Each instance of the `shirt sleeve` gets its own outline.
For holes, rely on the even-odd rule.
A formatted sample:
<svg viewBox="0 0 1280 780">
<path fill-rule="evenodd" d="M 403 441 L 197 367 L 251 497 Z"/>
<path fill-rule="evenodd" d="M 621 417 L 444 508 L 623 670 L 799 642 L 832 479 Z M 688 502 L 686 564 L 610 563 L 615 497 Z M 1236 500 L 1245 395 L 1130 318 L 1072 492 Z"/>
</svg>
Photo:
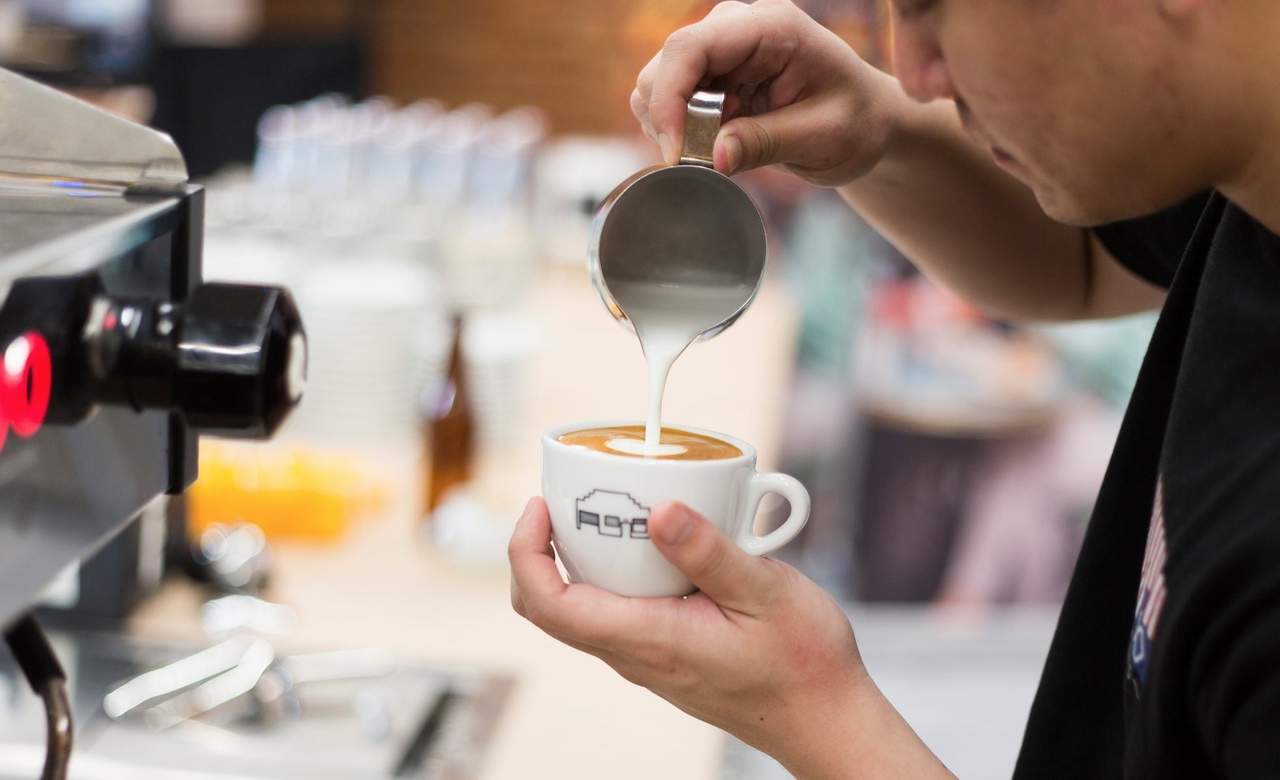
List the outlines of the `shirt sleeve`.
<svg viewBox="0 0 1280 780">
<path fill-rule="evenodd" d="M 1133 273 L 1157 286 L 1168 288 L 1200 217 L 1208 204 L 1212 192 L 1203 192 L 1169 208 L 1148 216 L 1109 224 L 1094 228 L 1094 233 L 1118 262 Z"/>
</svg>

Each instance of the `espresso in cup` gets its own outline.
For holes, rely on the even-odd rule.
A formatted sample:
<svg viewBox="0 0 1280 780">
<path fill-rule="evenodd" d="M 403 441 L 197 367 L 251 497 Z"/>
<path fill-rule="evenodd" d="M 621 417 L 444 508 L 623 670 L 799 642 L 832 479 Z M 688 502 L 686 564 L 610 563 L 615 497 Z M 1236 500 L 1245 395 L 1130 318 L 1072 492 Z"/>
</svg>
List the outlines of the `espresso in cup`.
<svg viewBox="0 0 1280 780">
<path fill-rule="evenodd" d="M 742 450 L 726 441 L 703 434 L 676 428 L 663 427 L 661 433 L 662 448 L 658 454 L 652 454 L 646 447 L 646 427 L 642 425 L 617 425 L 575 431 L 558 436 L 558 441 L 566 445 L 582 447 L 601 453 L 631 457 L 657 457 L 664 460 L 693 461 L 715 460 L 738 457 L 743 454 Z"/>
</svg>

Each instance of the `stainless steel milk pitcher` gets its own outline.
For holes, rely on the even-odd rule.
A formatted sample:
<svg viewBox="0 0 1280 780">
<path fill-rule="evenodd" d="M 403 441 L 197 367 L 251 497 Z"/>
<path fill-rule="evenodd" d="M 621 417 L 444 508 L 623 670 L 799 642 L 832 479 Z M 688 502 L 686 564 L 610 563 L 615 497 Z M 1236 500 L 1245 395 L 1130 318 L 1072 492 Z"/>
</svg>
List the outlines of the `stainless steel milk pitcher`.
<svg viewBox="0 0 1280 780">
<path fill-rule="evenodd" d="M 717 322 L 699 335 L 700 340 L 710 338 L 727 328 L 747 309 L 759 289 L 766 258 L 766 239 L 763 219 L 748 195 L 729 178 L 713 169 L 712 148 L 720 127 L 725 96 L 723 92 L 697 91 L 688 104 L 681 155 L 677 164 L 648 167 L 623 181 L 605 198 L 593 221 L 588 262 L 592 283 L 612 315 L 627 327 L 634 329 L 627 312 L 627 290 L 636 290 L 636 285 L 697 286 L 741 291 L 741 295 L 714 296 L 720 308 L 709 321 Z"/>
</svg>

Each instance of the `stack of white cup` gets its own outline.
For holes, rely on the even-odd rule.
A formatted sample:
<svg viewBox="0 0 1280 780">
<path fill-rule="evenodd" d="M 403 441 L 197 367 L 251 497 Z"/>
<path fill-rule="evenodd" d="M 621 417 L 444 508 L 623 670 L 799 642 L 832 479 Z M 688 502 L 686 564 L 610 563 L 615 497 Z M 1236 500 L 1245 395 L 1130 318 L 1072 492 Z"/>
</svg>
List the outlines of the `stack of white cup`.
<svg viewBox="0 0 1280 780">
<path fill-rule="evenodd" d="M 327 266 L 313 270 L 299 288 L 300 304 L 308 330 L 310 353 L 308 390 L 290 432 L 315 443 L 356 448 L 414 441 L 419 435 L 418 394 L 422 373 L 416 366 L 415 344 L 421 332 L 445 332 L 444 325 L 429 274 L 416 264 L 388 260 Z"/>
<path fill-rule="evenodd" d="M 523 414 L 522 402 L 526 397 L 526 374 L 530 359 L 538 344 L 533 322 L 518 314 L 488 314 L 474 318 L 468 322 L 464 344 L 469 364 L 475 410 L 482 442 L 498 446 L 514 444 L 513 437 L 520 429 L 518 424 Z"/>
</svg>

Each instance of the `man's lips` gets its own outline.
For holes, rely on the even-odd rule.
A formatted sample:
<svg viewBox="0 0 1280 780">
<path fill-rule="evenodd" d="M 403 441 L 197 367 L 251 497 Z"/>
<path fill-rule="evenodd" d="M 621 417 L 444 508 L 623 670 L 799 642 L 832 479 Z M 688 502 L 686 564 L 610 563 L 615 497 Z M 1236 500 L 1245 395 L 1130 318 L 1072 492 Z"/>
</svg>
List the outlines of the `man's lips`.
<svg viewBox="0 0 1280 780">
<path fill-rule="evenodd" d="M 988 147 L 994 161 L 1001 167 L 1013 172 L 1023 171 L 1026 168 L 1021 163 L 1019 159 L 1001 147 L 988 141 L 982 133 L 974 133 L 975 138 Z"/>
</svg>

